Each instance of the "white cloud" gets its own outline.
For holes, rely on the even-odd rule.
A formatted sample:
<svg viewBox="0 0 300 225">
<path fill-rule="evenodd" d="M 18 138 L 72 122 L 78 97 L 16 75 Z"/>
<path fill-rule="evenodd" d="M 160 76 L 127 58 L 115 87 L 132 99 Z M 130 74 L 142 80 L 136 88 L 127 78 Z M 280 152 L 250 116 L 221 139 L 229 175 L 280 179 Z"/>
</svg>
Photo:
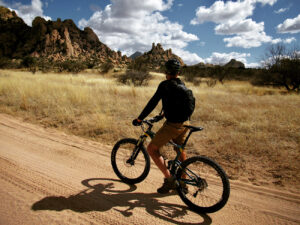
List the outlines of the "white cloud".
<svg viewBox="0 0 300 225">
<path fill-rule="evenodd" d="M 246 20 L 234 21 L 230 21 L 227 23 L 223 23 L 216 26 L 215 29 L 216 34 L 226 35 L 239 34 L 256 31 L 257 32 L 263 32 L 264 30 L 264 22 L 257 23 L 255 22 L 251 19 L 244 19 Z"/>
<path fill-rule="evenodd" d="M 223 65 L 229 62 L 232 59 L 236 59 L 234 60 L 240 61 L 246 65 L 247 65 L 247 61 L 246 58 L 251 56 L 251 54 L 249 53 L 241 53 L 235 52 L 225 53 L 213 52 L 211 56 L 203 60 L 207 63 L 214 64 Z"/>
<path fill-rule="evenodd" d="M 282 33 L 299 33 L 300 31 L 300 13 L 298 16 L 292 19 L 286 19 L 283 23 L 278 25 L 277 28 L 277 32 Z"/>
<path fill-rule="evenodd" d="M 219 35 L 234 35 L 234 36 L 223 39 L 227 47 L 236 47 L 247 48 L 258 47 L 265 43 L 273 43 L 279 40 L 277 39 L 273 40 L 272 37 L 267 35 L 264 31 L 264 22 L 257 23 L 248 17 L 252 16 L 257 3 L 261 3 L 263 6 L 267 4 L 271 5 L 275 4 L 277 0 L 253 0 L 235 1 L 237 2 L 229 1 L 226 2 L 218 0 L 212 5 L 208 8 L 204 6 L 200 7 L 196 10 L 196 17 L 190 23 L 194 25 L 203 23 L 208 21 L 213 22 L 217 24 L 215 28 L 215 33 Z"/>
<path fill-rule="evenodd" d="M 274 13 L 279 14 L 289 11 L 290 9 L 293 5 L 294 4 L 290 4 L 285 8 L 281 8 L 277 10 L 274 10 Z"/>
<path fill-rule="evenodd" d="M 189 42 L 199 40 L 199 39 L 196 35 L 183 31 L 183 26 L 179 24 L 170 21 L 159 12 L 169 9 L 172 5 L 172 0 L 165 1 L 161 0 L 146 1 L 134 0 L 111 0 L 112 4 L 106 6 L 104 10 L 98 10 L 87 20 L 82 18 L 79 22 L 79 27 L 83 28 L 87 26 L 92 28 L 102 42 L 106 44 L 114 50 L 120 50 L 123 54 L 130 55 L 137 51 L 144 52 L 149 51 L 153 43 L 161 43 L 164 49 L 172 48 L 173 52 L 182 58 L 186 64 L 192 63 L 201 58 L 195 54 L 184 50 Z"/>
<path fill-rule="evenodd" d="M 211 7 L 207 8 L 204 6 L 199 7 L 196 11 L 196 18 L 194 18 L 190 23 L 194 25 L 203 23 L 209 21 L 217 23 L 226 23 L 233 20 L 236 21 L 242 20 L 251 15 L 252 15 L 254 8 L 254 6 L 251 0 L 246 0 L 242 2 L 238 1 L 238 2 L 227 1 L 225 4 L 223 1 L 216 1 Z"/>
<path fill-rule="evenodd" d="M 256 63 L 258 62 L 254 63 L 249 63 L 245 64 L 245 67 L 248 68 L 260 68 L 261 67 L 261 63 Z"/>
<path fill-rule="evenodd" d="M 163 11 L 168 9 L 172 6 L 173 0 L 168 0 L 166 4 L 163 0 L 139 1 L 141 0 L 111 0 L 112 4 L 107 6 L 106 8 L 106 12 L 109 12 L 111 17 L 116 18 L 138 18 L 141 16 L 147 15 L 149 12 L 158 11 Z"/>
<path fill-rule="evenodd" d="M 223 65 L 227 63 L 232 59 L 234 59 L 243 63 L 244 63 L 245 67 L 250 68 L 258 67 L 261 65 L 258 63 L 249 63 L 247 62 L 247 58 L 251 57 L 251 54 L 249 53 L 241 53 L 235 52 L 225 53 L 213 52 L 211 56 L 203 60 L 206 63 L 218 65 Z"/>
<path fill-rule="evenodd" d="M 192 53 L 188 51 L 186 51 L 182 49 L 179 49 L 176 48 L 172 49 L 172 52 L 177 55 L 181 57 L 184 62 L 188 65 L 191 65 L 196 64 L 200 62 L 201 62 L 205 61 L 195 53 Z"/>
<path fill-rule="evenodd" d="M 5 6 L 16 12 L 18 16 L 22 18 L 27 25 L 31 26 L 32 24 L 33 19 L 38 16 L 42 17 L 47 20 L 51 20 L 51 17 L 45 16 L 43 13 L 43 8 L 42 10 L 43 4 L 41 0 L 32 0 L 31 3 L 31 5 L 24 5 L 20 3 L 15 3 L 11 5 L 6 3 L 2 1 L 0 3 Z"/>
<path fill-rule="evenodd" d="M 277 14 L 280 14 L 289 10 L 289 8 L 281 8 L 278 10 L 273 11 Z"/>
<path fill-rule="evenodd" d="M 225 38 L 223 39 L 226 44 L 227 42 L 226 47 L 237 47 L 248 48 L 257 47 L 261 46 L 262 43 L 269 43 L 273 41 L 271 36 L 266 35 L 266 33 L 264 32 L 258 32 L 254 31 L 252 32 L 248 32 L 244 34 L 234 36 L 234 37 Z"/>
<path fill-rule="evenodd" d="M 224 2 L 224 1 L 219 0 L 214 2 L 215 3 L 208 8 L 204 6 L 199 7 L 196 11 L 196 17 L 191 20 L 191 24 L 195 25 L 197 24 L 201 24 L 205 22 L 212 22 L 220 24 L 231 22 L 235 22 L 243 20 L 252 15 L 254 10 L 257 3 L 261 3 L 263 5 L 269 4 L 271 6 L 277 2 L 277 0 L 247 0 L 241 1 L 239 0 L 234 2 L 232 1 L 228 1 Z"/>
<path fill-rule="evenodd" d="M 283 41 L 285 43 L 289 44 L 297 40 L 295 39 L 297 38 L 292 37 L 290 38 L 288 38 Z"/>
<path fill-rule="evenodd" d="M 272 6 L 278 1 L 276 0 L 256 0 L 252 1 L 255 2 L 262 3 L 264 5 L 268 4 Z"/>
<path fill-rule="evenodd" d="M 232 37 L 224 38 L 223 41 L 227 43 L 225 47 L 238 47 L 247 48 L 258 47 L 265 43 L 277 44 L 281 42 L 288 44 L 296 40 L 294 37 L 285 39 L 277 38 L 275 39 L 268 35 L 264 32 L 263 21 L 261 24 L 262 26 L 257 28 L 256 30 L 254 29 L 251 31 L 245 31 L 244 33 L 236 31 L 237 35 Z"/>
</svg>

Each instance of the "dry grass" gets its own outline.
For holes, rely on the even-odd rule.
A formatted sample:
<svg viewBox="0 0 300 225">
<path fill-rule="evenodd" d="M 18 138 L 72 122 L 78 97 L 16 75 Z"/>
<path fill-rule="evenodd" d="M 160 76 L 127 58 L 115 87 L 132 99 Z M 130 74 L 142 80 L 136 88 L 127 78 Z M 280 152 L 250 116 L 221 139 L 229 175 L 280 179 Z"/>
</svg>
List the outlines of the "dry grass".
<svg viewBox="0 0 300 225">
<path fill-rule="evenodd" d="M 197 102 L 197 107 L 192 118 L 192 124 L 202 126 L 206 129 L 193 135 L 188 150 L 190 154 L 203 154 L 212 157 L 223 166 L 232 179 L 238 179 L 251 182 L 258 185 L 277 185 L 277 187 L 297 190 L 300 186 L 299 144 L 300 140 L 300 95 L 280 95 L 281 90 L 266 88 L 255 88 L 246 83 L 236 82 L 229 82 L 210 88 L 202 84 L 198 86 L 186 84 L 193 89 Z M 23 117 L 27 120 L 56 128 L 78 135 L 90 138 L 110 144 L 123 137 L 139 137 L 140 129 L 131 126 L 131 121 L 138 115 L 155 91 L 159 82 L 163 80 L 164 76 L 156 74 L 148 87 L 135 87 L 118 85 L 113 77 L 88 74 L 69 75 L 57 74 L 32 74 L 24 72 L 8 71 L 1 70 L 0 75 L 0 111 L 6 113 Z M 152 115 L 161 111 L 159 106 Z"/>
</svg>

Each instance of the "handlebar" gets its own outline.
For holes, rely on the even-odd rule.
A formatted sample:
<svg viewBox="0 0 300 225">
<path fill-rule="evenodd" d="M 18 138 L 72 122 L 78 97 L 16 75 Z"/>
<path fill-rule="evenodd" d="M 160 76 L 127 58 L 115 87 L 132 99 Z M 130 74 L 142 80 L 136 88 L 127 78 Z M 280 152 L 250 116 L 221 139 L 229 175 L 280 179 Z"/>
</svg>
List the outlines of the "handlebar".
<svg viewBox="0 0 300 225">
<path fill-rule="evenodd" d="M 154 117 L 147 120 L 143 120 L 142 123 L 145 123 L 149 125 L 149 122 L 152 126 L 152 124 L 158 122 L 163 119 L 163 116 L 162 115 L 158 115 Z"/>
<path fill-rule="evenodd" d="M 153 123 L 155 123 L 163 119 L 165 117 L 162 115 L 158 115 L 154 117 L 147 120 L 142 120 L 142 121 L 140 125 L 143 131 L 145 132 L 145 128 L 144 128 L 143 124 L 147 124 L 148 126 L 148 130 L 151 130 L 153 126 Z"/>
</svg>

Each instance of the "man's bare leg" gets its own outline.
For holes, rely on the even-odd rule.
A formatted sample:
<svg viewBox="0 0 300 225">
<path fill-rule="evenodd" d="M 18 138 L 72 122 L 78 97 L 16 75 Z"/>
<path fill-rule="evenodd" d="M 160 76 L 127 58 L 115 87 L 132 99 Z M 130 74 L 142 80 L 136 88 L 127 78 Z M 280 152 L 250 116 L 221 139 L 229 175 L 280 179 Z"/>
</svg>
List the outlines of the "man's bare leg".
<svg viewBox="0 0 300 225">
<path fill-rule="evenodd" d="M 163 157 L 159 154 L 159 148 L 155 145 L 151 143 L 150 143 L 147 148 L 147 150 L 152 159 L 157 166 L 161 171 L 164 175 L 166 179 L 167 178 L 171 177 L 170 173 L 165 164 L 164 161 Z"/>
</svg>

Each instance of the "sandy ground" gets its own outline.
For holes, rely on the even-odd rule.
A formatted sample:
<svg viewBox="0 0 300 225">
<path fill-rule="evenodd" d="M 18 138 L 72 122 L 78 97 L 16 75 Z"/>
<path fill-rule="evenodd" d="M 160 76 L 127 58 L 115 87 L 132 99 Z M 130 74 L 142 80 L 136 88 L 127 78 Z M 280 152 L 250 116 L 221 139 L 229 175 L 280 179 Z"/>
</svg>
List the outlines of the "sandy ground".
<svg viewBox="0 0 300 225">
<path fill-rule="evenodd" d="M 110 152 L 112 147 L 50 129 L 46 129 L 0 113 L 0 225 L 23 224 L 152 224 L 219 224 L 224 225 L 261 224 L 265 225 L 290 224 L 300 224 L 300 193 L 298 194 L 231 181 L 231 195 L 229 201 L 225 207 L 216 213 L 204 215 L 197 214 L 189 210 L 181 201 L 177 195 L 162 196 L 156 193 L 156 189 L 162 183 L 162 176 L 153 164 L 149 176 L 141 183 L 131 187 L 120 182 L 113 171 L 110 162 Z"/>
</svg>

